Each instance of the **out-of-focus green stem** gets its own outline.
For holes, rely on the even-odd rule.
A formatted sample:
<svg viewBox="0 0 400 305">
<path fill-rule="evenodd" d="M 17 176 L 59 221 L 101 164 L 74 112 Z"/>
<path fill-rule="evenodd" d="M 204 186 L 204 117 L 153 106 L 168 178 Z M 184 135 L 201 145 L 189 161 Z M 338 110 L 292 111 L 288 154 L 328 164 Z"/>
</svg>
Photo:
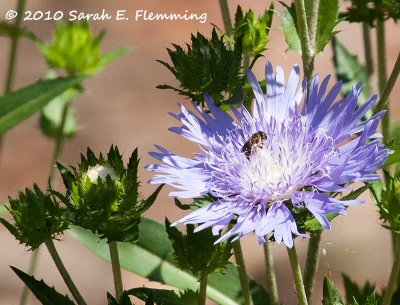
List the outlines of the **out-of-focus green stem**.
<svg viewBox="0 0 400 305">
<path fill-rule="evenodd" d="M 232 24 L 229 8 L 228 1 L 226 0 L 219 0 L 220 8 L 223 20 L 225 32 L 227 33 L 231 32 L 233 27 Z"/>
<path fill-rule="evenodd" d="M 400 52 L 399 52 L 394 66 L 389 78 L 384 89 L 383 90 L 376 108 L 376 112 L 378 112 L 384 109 L 385 109 L 387 102 L 395 84 L 400 73 Z"/>
<path fill-rule="evenodd" d="M 65 104 L 62 111 L 62 115 L 60 125 L 57 131 L 57 133 L 54 142 L 54 149 L 52 158 L 50 171 L 49 175 L 49 179 L 51 183 L 52 182 L 54 178 L 55 171 L 56 169 L 55 164 L 59 158 L 61 153 L 64 142 L 64 132 L 67 115 L 69 108 L 70 104 L 68 103 L 66 104 Z"/>
<path fill-rule="evenodd" d="M 207 284 L 208 276 L 207 272 L 205 272 L 203 271 L 200 278 L 199 297 L 198 301 L 198 305 L 205 305 L 207 297 L 206 298 L 207 288 Z"/>
<path fill-rule="evenodd" d="M 297 295 L 299 301 L 299 305 L 308 305 L 307 299 L 306 295 L 302 278 L 301 270 L 298 259 L 297 253 L 295 247 L 294 243 L 292 247 L 293 248 L 287 248 L 287 250 L 291 267 Z"/>
<path fill-rule="evenodd" d="M 30 275 L 34 274 L 37 265 L 40 252 L 40 248 L 39 248 L 35 250 L 34 250 L 31 257 L 29 266 L 28 273 Z M 29 288 L 26 286 L 24 286 L 21 296 L 19 305 L 24 305 L 27 303 L 30 292 Z"/>
<path fill-rule="evenodd" d="M 273 264 L 273 257 L 272 250 L 268 241 L 267 239 L 267 241 L 263 243 L 265 261 L 267 280 L 267 290 L 269 294 L 270 298 L 270 301 L 272 305 L 277 305 L 279 300 L 276 278 L 275 272 Z"/>
<path fill-rule="evenodd" d="M 304 276 L 304 280 L 305 292 L 307 297 L 307 301 L 310 303 L 313 291 L 316 273 L 318 265 L 319 259 L 319 252 L 321 237 L 321 231 L 319 231 L 310 233 L 310 238 L 308 246 L 306 263 L 305 267 Z"/>
<path fill-rule="evenodd" d="M 239 278 L 240 282 L 245 305 L 253 305 L 252 297 L 251 295 L 248 278 L 246 269 L 244 259 L 240 242 L 240 240 L 238 240 L 234 242 L 233 241 L 232 245 L 238 270 Z"/>
<path fill-rule="evenodd" d="M 373 62 L 371 50 L 372 50 L 370 35 L 370 27 L 367 23 L 363 22 L 362 25 L 363 40 L 364 52 L 367 75 L 368 86 L 371 87 L 371 78 L 373 74 Z"/>
<path fill-rule="evenodd" d="M 56 249 L 52 240 L 51 239 L 47 241 L 46 240 L 45 244 L 58 270 L 64 280 L 65 283 L 76 301 L 78 305 L 87 305 L 71 278 L 62 261 Z"/>
<path fill-rule="evenodd" d="M 393 294 L 395 291 L 397 287 L 400 269 L 400 235 L 398 234 L 394 234 L 394 246 L 395 244 L 393 263 L 391 272 L 390 276 L 385 292 L 384 297 L 383 295 L 382 305 L 390 305 L 392 300 Z"/>
<path fill-rule="evenodd" d="M 378 20 L 376 28 L 377 42 L 377 56 L 378 62 L 377 60 L 378 70 L 378 88 L 379 94 L 382 94 L 386 85 L 387 78 L 386 65 L 386 60 L 385 37 L 385 30 L 384 21 Z M 385 115 L 382 119 L 382 131 L 383 138 L 386 142 L 391 138 L 390 135 L 389 117 L 390 117 L 389 107 L 386 106 L 387 113 Z"/>
<path fill-rule="evenodd" d="M 111 262 L 114 281 L 114 285 L 116 294 L 116 298 L 119 302 L 123 293 L 123 287 L 119 257 L 117 242 L 113 241 L 109 243 L 109 247 Z"/>
<path fill-rule="evenodd" d="M 20 27 L 25 6 L 26 0 L 18 0 L 16 10 L 18 14 L 15 20 L 14 29 L 13 35 L 10 37 L 11 41 L 11 45 L 9 54 L 8 63 L 5 86 L 4 87 L 4 92 L 6 93 L 11 92 L 14 81 L 15 74 L 15 70 L 17 55 L 18 44 L 19 38 L 18 31 Z M 4 139 L 3 138 L 3 134 L 0 134 L 0 156 L 1 154 Z"/>
<path fill-rule="evenodd" d="M 11 45 L 8 63 L 7 74 L 5 86 L 5 93 L 11 91 L 14 79 L 15 72 L 15 68 L 17 56 L 17 50 L 19 38 L 18 32 L 20 27 L 26 2 L 26 0 L 18 0 L 17 6 L 16 10 L 18 14 L 15 20 L 14 28 L 14 32 L 11 38 Z"/>
</svg>

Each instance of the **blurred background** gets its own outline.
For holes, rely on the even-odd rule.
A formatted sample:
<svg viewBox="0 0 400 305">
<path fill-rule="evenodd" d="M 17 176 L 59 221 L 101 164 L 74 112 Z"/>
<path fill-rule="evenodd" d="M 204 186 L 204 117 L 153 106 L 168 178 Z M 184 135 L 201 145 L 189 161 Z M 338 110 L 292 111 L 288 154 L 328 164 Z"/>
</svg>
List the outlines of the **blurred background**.
<svg viewBox="0 0 400 305">
<path fill-rule="evenodd" d="M 143 195 L 149 195 L 154 189 L 145 182 L 152 176 L 143 167 L 153 161 L 148 154 L 156 143 L 188 157 L 196 148 L 166 129 L 177 124 L 167 112 L 178 112 L 177 102 L 188 105 L 189 101 L 170 90 L 161 90 L 154 88 L 159 84 L 178 84 L 171 73 L 155 60 L 170 61 L 166 49 L 173 43 L 181 45 L 190 41 L 190 34 L 198 31 L 209 37 L 213 24 L 223 28 L 218 1 L 212 0 L 196 1 L 174 0 L 131 1 L 123 0 L 70 1 L 52 0 L 27 0 L 26 10 L 56 11 L 60 10 L 67 14 L 72 10 L 93 13 L 107 11 L 126 10 L 127 21 L 91 21 L 90 25 L 96 34 L 103 28 L 108 30 L 101 46 L 104 52 L 120 47 L 131 47 L 134 51 L 109 65 L 102 73 L 84 83 L 85 91 L 73 104 L 79 124 L 79 131 L 73 139 L 66 141 L 61 160 L 65 165 L 76 165 L 80 155 L 89 145 L 95 153 L 106 152 L 112 144 L 117 145 L 127 159 L 135 147 L 139 147 L 141 159 L 140 173 Z M 391 265 L 390 233 L 381 227 L 375 207 L 366 194 L 366 203 L 359 207 L 349 208 L 347 217 L 339 217 L 333 221 L 332 230 L 323 234 L 321 257 L 314 298 L 316 305 L 321 299 L 323 274 L 329 274 L 341 288 L 341 274 L 346 271 L 360 284 L 368 280 L 376 284 L 379 290 L 386 283 Z M 47 183 L 53 146 L 52 141 L 43 136 L 38 126 L 38 116 L 36 115 L 11 130 L 5 135 L 0 160 L 0 202 L 5 202 L 8 196 L 15 197 L 18 191 L 31 186 L 35 182 L 45 189 Z M 66 235 L 56 245 L 67 267 L 89 304 L 106 304 L 106 291 L 114 292 L 110 266 Z M 27 272 L 30 256 L 28 250 L 18 243 L 4 227 L 0 225 L 0 305 L 18 304 L 23 284 L 10 269 L 10 264 Z M 21 38 L 19 48 L 14 89 L 33 83 L 45 74 L 47 66 L 32 42 Z M 264 59 L 259 59 L 254 69 L 260 80 L 263 76 L 265 59 L 272 61 L 273 65 L 281 65 L 287 73 L 294 63 L 302 64 L 299 54 L 285 51 L 287 47 L 280 29 L 280 22 L 275 15 Z M 285 245 L 273 245 L 280 300 L 286 304 L 297 304 L 286 252 Z M 263 252 L 254 235 L 244 238 L 244 252 L 250 275 L 265 284 Z M 167 12 L 207 14 L 207 21 L 203 24 L 198 21 L 154 21 L 134 20 L 136 10 L 145 10 L 157 13 Z M 175 220 L 182 215 L 168 195 L 172 188 L 165 187 L 157 201 L 145 215 L 161 221 L 167 216 L 171 220 Z M 343 22 L 337 27 L 341 32 L 336 36 L 354 54 L 363 60 L 360 25 Z M 63 292 L 67 291 L 64 284 L 46 250 L 42 249 L 36 275 Z M 390 21 L 386 23 L 387 55 L 387 68 L 390 73 L 400 46 L 399 27 Z M 315 72 L 322 76 L 333 74 L 332 53 L 329 45 L 316 57 Z M 25 21 L 24 25 L 46 41 L 50 41 L 55 21 Z M 10 45 L 9 39 L 0 37 L 0 87 L 3 91 Z M 250 0 L 236 1 L 230 0 L 231 16 L 239 3 L 245 11 L 251 7 L 259 16 L 269 5 L 269 1 Z M 127 272 L 122 272 L 126 288 L 154 285 L 146 280 Z M 4 19 L 6 12 L 16 7 L 16 0 L 1 0 L 0 5 L 0 19 Z M 301 258 L 304 262 L 307 241 L 296 239 Z M 400 96 L 400 86 L 398 82 L 391 97 Z M 393 114 L 396 120 L 400 122 L 399 111 L 394 105 Z M 39 304 L 32 296 L 28 304 Z M 392 98 L 392 106 L 398 102 Z M 375 46 L 374 31 L 372 37 Z"/>
</svg>

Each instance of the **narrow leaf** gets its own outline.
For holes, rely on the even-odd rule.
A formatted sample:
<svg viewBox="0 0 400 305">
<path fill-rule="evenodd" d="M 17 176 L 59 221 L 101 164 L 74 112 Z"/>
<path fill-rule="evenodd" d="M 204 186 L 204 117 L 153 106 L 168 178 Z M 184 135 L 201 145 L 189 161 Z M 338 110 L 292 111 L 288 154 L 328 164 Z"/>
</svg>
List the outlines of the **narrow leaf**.
<svg viewBox="0 0 400 305">
<path fill-rule="evenodd" d="M 169 240 L 163 224 L 144 218 L 139 225 L 140 231 L 140 238 L 137 244 L 123 243 L 118 243 L 120 257 L 120 261 L 122 268 L 144 277 L 150 280 L 157 281 L 181 289 L 197 290 L 199 285 L 197 279 L 190 274 L 177 268 L 174 264 L 172 246 Z M 224 274 L 211 274 L 208 279 L 207 296 L 216 302 L 221 305 L 239 305 L 243 304 L 243 300 L 236 266 L 232 264 L 228 264 L 225 270 Z M 98 240 L 98 237 L 94 235 L 90 232 L 81 228 L 74 227 L 68 232 L 77 240 L 105 260 L 110 261 L 108 248 L 106 243 Z M 250 284 L 252 291 L 254 302 L 260 301 L 267 305 L 269 297 L 265 289 L 251 279 Z"/>
<path fill-rule="evenodd" d="M 68 297 L 63 295 L 59 293 L 53 288 L 49 287 L 43 280 L 39 281 L 35 279 L 35 278 L 12 266 L 10 267 L 25 284 L 31 291 L 41 303 L 43 305 L 75 305 Z"/>
<path fill-rule="evenodd" d="M 325 305 L 344 305 L 343 301 L 341 297 L 338 289 L 334 284 L 329 278 L 330 277 L 325 276 L 324 278 L 323 287 L 323 299 L 322 304 Z"/>
<path fill-rule="evenodd" d="M 393 142 L 387 145 L 387 147 L 393 151 L 393 153 L 389 155 L 384 167 L 387 167 L 400 161 L 400 143 L 398 142 Z"/>
<path fill-rule="evenodd" d="M 338 0 L 324 0 L 319 2 L 318 15 L 317 24 L 316 43 L 315 48 L 316 46 L 316 52 L 322 52 L 324 48 L 336 33 L 333 30 L 340 20 L 338 19 L 339 5 Z M 309 2 L 314 0 L 308 0 Z"/>
<path fill-rule="evenodd" d="M 182 291 L 172 290 L 158 289 L 141 287 L 139 288 L 135 288 L 127 291 L 128 295 L 133 295 L 140 299 L 144 301 L 151 301 L 155 304 L 160 305 L 194 305 L 198 304 L 198 296 L 195 292 L 191 291 Z"/>
<path fill-rule="evenodd" d="M 2 204 L 1 206 L 0 204 L 0 217 L 2 217 L 7 211 L 6 204 Z"/>
<path fill-rule="evenodd" d="M 41 80 L 33 84 L 16 91 L 0 97 L 0 134 L 13 127 L 44 107 L 49 102 L 69 88 L 83 81 L 87 76 L 79 75 L 81 76 L 73 76 L 48 80 Z"/>
<path fill-rule="evenodd" d="M 42 109 L 40 119 L 40 126 L 44 134 L 52 138 L 56 138 L 58 134 L 62 121 L 63 114 L 65 106 L 67 107 L 65 121 L 64 120 L 63 138 L 70 138 L 74 136 L 78 129 L 74 113 L 72 108 L 67 105 L 82 91 L 77 88 L 71 87 L 51 101 Z"/>
<path fill-rule="evenodd" d="M 335 39 L 332 39 L 333 55 L 333 59 L 335 68 L 335 72 L 337 79 L 342 81 L 342 86 L 341 90 L 344 95 L 348 94 L 354 85 L 360 82 L 364 85 L 368 84 L 367 80 L 367 76 L 366 69 L 359 61 L 357 57 L 353 55 L 347 50 L 345 46 Z M 363 103 L 369 98 L 370 94 L 368 88 L 364 88 L 359 97 L 359 104 Z M 371 111 L 366 115 L 368 119 L 371 116 L 372 112 Z"/>
<path fill-rule="evenodd" d="M 278 14 L 282 25 L 281 29 L 284 33 L 285 39 L 288 45 L 289 49 L 298 53 L 301 55 L 302 53 L 300 40 L 297 29 L 296 16 L 294 2 L 290 7 L 285 4 L 281 2 L 283 6 L 282 10 Z"/>
</svg>

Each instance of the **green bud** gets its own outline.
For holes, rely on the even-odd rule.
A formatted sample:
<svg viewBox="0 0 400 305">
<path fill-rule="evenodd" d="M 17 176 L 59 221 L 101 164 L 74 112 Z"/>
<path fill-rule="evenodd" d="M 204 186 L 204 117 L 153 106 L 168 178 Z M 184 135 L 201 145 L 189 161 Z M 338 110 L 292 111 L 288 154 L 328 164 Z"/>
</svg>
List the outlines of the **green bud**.
<svg viewBox="0 0 400 305">
<path fill-rule="evenodd" d="M 102 57 L 99 45 L 105 33 L 103 30 L 98 36 L 94 36 L 91 32 L 88 23 L 69 23 L 59 22 L 53 35 L 53 41 L 48 44 L 42 42 L 38 42 L 39 49 L 51 68 L 60 69 L 65 70 L 68 74 L 87 73 L 93 73 L 103 66 Z"/>
<path fill-rule="evenodd" d="M 268 38 L 269 30 L 272 22 L 273 10 L 273 5 L 267 10 L 265 10 L 263 15 L 257 18 L 256 18 L 254 13 L 251 9 L 243 16 L 242 8 L 239 5 L 235 16 L 235 23 L 234 34 L 235 40 L 241 40 L 243 52 L 247 53 L 253 57 L 259 54 L 265 50 Z"/>
<path fill-rule="evenodd" d="M 226 40 L 225 36 L 221 36 L 213 29 L 210 40 L 200 33 L 191 36 L 191 43 L 186 44 L 186 48 L 173 44 L 174 49 L 168 49 L 168 53 L 172 62 L 172 65 L 160 60 L 157 60 L 171 71 L 180 84 L 178 88 L 168 85 L 160 85 L 156 88 L 163 89 L 172 89 L 193 100 L 204 107 L 204 93 L 209 94 L 212 98 L 214 103 L 218 106 L 226 105 L 226 100 L 232 98 L 243 82 L 243 76 L 241 72 L 242 52 L 240 42 L 230 45 Z"/>
<path fill-rule="evenodd" d="M 106 158 L 101 154 L 97 158 L 89 147 L 86 156 L 81 155 L 81 161 L 77 169 L 72 166 L 70 171 L 62 165 L 58 164 L 67 192 L 66 196 L 59 195 L 68 208 L 72 223 L 91 230 L 94 234 L 99 234 L 101 238 L 105 238 L 109 241 L 123 241 L 136 242 L 138 238 L 138 228 L 140 217 L 154 202 L 162 186 L 160 186 L 148 199 L 141 199 L 139 195 L 139 183 L 137 174 L 139 161 L 137 148 L 132 154 L 126 169 L 123 163 L 122 156 L 116 147 L 111 146 Z"/>
<path fill-rule="evenodd" d="M 222 271 L 228 262 L 231 255 L 231 243 L 225 242 L 214 244 L 216 239 L 210 228 L 194 233 L 194 225 L 186 225 L 186 236 L 176 228 L 171 226 L 170 222 L 166 219 L 165 225 L 170 240 L 174 249 L 175 260 L 179 268 L 190 271 L 194 275 L 198 277 L 204 272 L 208 274 Z"/>
<path fill-rule="evenodd" d="M 65 217 L 65 211 L 61 208 L 53 196 L 49 194 L 45 195 L 35 183 L 32 190 L 26 189 L 24 193 L 20 191 L 18 199 L 9 198 L 10 207 L 6 207 L 10 212 L 14 220 L 14 226 L 4 219 L 0 218 L 0 222 L 14 235 L 16 239 L 27 246 L 32 250 L 36 249 L 43 243 L 61 234 L 67 229 L 69 224 Z"/>
</svg>

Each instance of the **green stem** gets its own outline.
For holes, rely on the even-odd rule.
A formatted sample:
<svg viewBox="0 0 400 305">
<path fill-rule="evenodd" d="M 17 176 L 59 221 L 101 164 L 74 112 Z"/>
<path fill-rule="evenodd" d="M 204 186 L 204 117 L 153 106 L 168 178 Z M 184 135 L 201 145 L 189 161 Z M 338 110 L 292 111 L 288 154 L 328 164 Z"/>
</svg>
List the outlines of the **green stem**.
<svg viewBox="0 0 400 305">
<path fill-rule="evenodd" d="M 225 32 L 229 34 L 232 30 L 232 25 L 229 8 L 228 1 L 226 0 L 219 0 L 220 8 L 223 20 Z"/>
<path fill-rule="evenodd" d="M 111 241 L 109 244 L 109 248 L 111 260 L 113 276 L 114 280 L 114 284 L 116 295 L 116 299 L 119 301 L 123 293 L 123 286 L 122 282 L 121 269 L 120 265 L 119 258 L 117 243 L 116 241 Z"/>
<path fill-rule="evenodd" d="M 377 48 L 378 70 L 378 90 L 381 95 L 386 85 L 387 78 L 386 67 L 386 60 L 385 37 L 385 32 L 384 21 L 378 20 L 376 28 L 377 42 Z M 389 112 L 389 107 L 386 107 L 387 113 L 383 116 L 382 121 L 382 132 L 384 140 L 388 141 L 390 137 Z"/>
<path fill-rule="evenodd" d="M 393 293 L 394 293 L 397 287 L 399 275 L 400 267 L 400 246 L 399 248 L 400 240 L 400 236 L 399 234 L 395 234 L 395 242 L 394 244 L 396 245 L 394 253 L 393 263 L 391 272 L 388 284 L 387 285 L 385 293 L 383 297 L 382 305 L 390 305 L 392 300 Z"/>
<path fill-rule="evenodd" d="M 62 117 L 59 130 L 58 131 L 55 140 L 55 146 L 51 163 L 50 167 L 49 180 L 51 186 L 52 180 L 53 182 L 56 167 L 54 165 L 58 159 L 62 148 L 62 144 L 64 139 L 63 136 L 63 131 L 65 126 L 66 116 L 68 110 L 69 104 L 64 107 L 62 114 Z M 29 270 L 28 274 L 33 274 L 35 273 L 39 255 L 40 253 L 40 247 L 33 252 L 30 263 Z M 24 286 L 20 301 L 20 305 L 25 305 L 27 302 L 30 290 L 27 286 Z"/>
<path fill-rule="evenodd" d="M 15 24 L 14 25 L 15 29 L 11 37 L 10 36 L 11 42 L 11 46 L 9 54 L 8 63 L 4 93 L 7 93 L 11 91 L 14 82 L 15 70 L 17 55 L 17 50 L 19 38 L 18 31 L 20 27 L 25 6 L 26 0 L 18 0 L 16 10 L 18 14 L 15 20 Z M 0 153 L 1 155 L 3 144 L 3 134 L 0 134 Z"/>
<path fill-rule="evenodd" d="M 310 47 L 313 54 L 315 54 L 316 37 L 317 31 L 318 20 L 319 4 L 319 0 L 314 0 L 310 2 L 311 8 L 311 14 L 308 19 L 308 28 L 310 43 Z"/>
<path fill-rule="evenodd" d="M 29 276 L 30 275 L 34 274 L 37 265 L 40 252 L 40 248 L 34 250 L 32 254 L 28 271 Z M 21 305 L 25 305 L 27 303 L 29 294 L 30 293 L 30 289 L 25 285 L 22 292 L 20 302 L 19 304 Z"/>
<path fill-rule="evenodd" d="M 319 253 L 321 237 L 322 231 L 312 232 L 310 238 L 307 252 L 307 256 L 304 275 L 304 285 L 307 298 L 307 301 L 310 303 L 313 291 L 315 279 L 316 272 L 318 264 L 319 258 Z"/>
<path fill-rule="evenodd" d="M 46 240 L 45 244 L 56 266 L 68 288 L 76 301 L 78 305 L 86 305 L 86 303 L 72 280 L 61 259 L 58 253 L 52 240 L 51 239 L 47 241 Z"/>
<path fill-rule="evenodd" d="M 17 50 L 19 38 L 19 34 L 18 33 L 22 19 L 26 0 L 18 0 L 17 6 L 16 10 L 18 14 L 15 20 L 15 25 L 14 23 L 15 31 L 14 29 L 13 34 L 11 37 L 11 45 L 8 64 L 7 72 L 7 76 L 5 86 L 5 93 L 11 91 L 14 79 L 17 54 Z"/>
<path fill-rule="evenodd" d="M 378 112 L 386 108 L 387 102 L 389 98 L 395 84 L 400 73 L 400 52 L 399 52 L 394 66 L 390 76 L 382 93 L 376 108 L 376 112 Z"/>
<path fill-rule="evenodd" d="M 244 300 L 244 305 L 253 305 L 252 297 L 251 295 L 248 278 L 246 269 L 244 259 L 240 242 L 240 240 L 237 240 L 232 244 L 236 262 L 238 269 L 239 278 L 241 286 L 243 296 Z"/>
<path fill-rule="evenodd" d="M 367 76 L 368 85 L 371 89 L 371 78 L 373 74 L 373 62 L 371 50 L 372 50 L 370 35 L 370 27 L 366 22 L 362 23 L 363 43 L 364 48 L 365 62 L 367 74 Z"/>
<path fill-rule="evenodd" d="M 273 305 L 277 305 L 279 300 L 277 285 L 276 281 L 276 277 L 273 264 L 273 256 L 269 241 L 267 239 L 267 241 L 263 243 L 265 261 L 267 278 L 267 288 L 270 298 L 271 304 Z"/>
<path fill-rule="evenodd" d="M 302 278 L 301 271 L 295 246 L 294 243 L 292 248 L 287 248 L 287 250 L 291 267 L 297 295 L 299 301 L 299 305 L 308 305 L 308 303 L 306 295 Z"/>
<path fill-rule="evenodd" d="M 303 66 L 304 74 L 308 81 L 308 88 L 310 88 L 312 77 L 314 61 L 314 52 L 312 44 L 310 39 L 305 8 L 304 0 L 294 0 L 295 5 L 297 20 L 297 25 L 300 39 L 301 43 L 302 55 Z"/>
<path fill-rule="evenodd" d="M 199 305 L 205 305 L 207 297 L 206 296 L 207 288 L 207 284 L 208 276 L 207 272 L 202 272 L 200 279 L 199 295 L 198 304 Z"/>
<path fill-rule="evenodd" d="M 62 115 L 60 125 L 57 131 L 57 133 L 54 142 L 54 149 L 52 158 L 50 171 L 49 176 L 50 183 L 53 181 L 55 172 L 56 169 L 55 164 L 59 158 L 64 142 L 64 130 L 68 111 L 70 103 L 66 103 L 68 104 L 65 104 L 62 111 Z"/>
</svg>

